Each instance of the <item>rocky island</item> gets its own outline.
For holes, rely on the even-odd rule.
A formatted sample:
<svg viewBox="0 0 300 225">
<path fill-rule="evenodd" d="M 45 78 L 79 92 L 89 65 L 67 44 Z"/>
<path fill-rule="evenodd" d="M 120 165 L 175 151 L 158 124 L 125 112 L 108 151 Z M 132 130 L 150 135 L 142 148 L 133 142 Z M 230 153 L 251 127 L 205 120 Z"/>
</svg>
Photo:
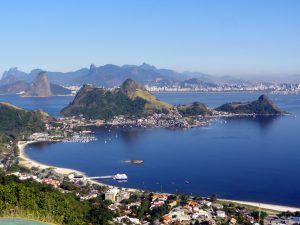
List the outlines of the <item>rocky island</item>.
<svg viewBox="0 0 300 225">
<path fill-rule="evenodd" d="M 61 114 L 66 117 L 75 116 L 81 116 L 87 119 L 94 120 L 100 120 L 109 125 L 118 126 L 122 126 L 126 125 L 144 127 L 180 127 L 184 128 L 203 125 L 206 125 L 210 119 L 218 117 L 229 116 L 269 115 L 282 115 L 286 113 L 281 110 L 265 95 L 260 96 L 258 100 L 252 102 L 240 103 L 227 103 L 215 109 L 208 108 L 206 105 L 200 102 L 196 102 L 189 104 L 173 106 L 169 104 L 159 100 L 141 85 L 131 79 L 127 79 L 119 88 L 111 89 L 97 88 L 90 85 L 84 85 L 79 91 L 72 102 L 66 107 L 62 109 Z"/>
<path fill-rule="evenodd" d="M 283 115 L 287 114 L 286 112 L 282 110 L 277 106 L 265 95 L 261 95 L 257 100 L 250 102 L 239 102 L 227 103 L 215 109 L 216 111 L 229 113 L 240 114 L 245 114 L 266 115 Z"/>
</svg>

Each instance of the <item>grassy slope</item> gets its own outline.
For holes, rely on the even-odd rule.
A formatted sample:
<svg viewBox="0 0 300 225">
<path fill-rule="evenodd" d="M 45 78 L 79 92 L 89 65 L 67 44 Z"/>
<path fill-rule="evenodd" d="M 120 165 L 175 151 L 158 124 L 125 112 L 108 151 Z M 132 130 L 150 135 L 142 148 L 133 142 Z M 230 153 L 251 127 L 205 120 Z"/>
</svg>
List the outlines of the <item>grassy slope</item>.
<svg viewBox="0 0 300 225">
<path fill-rule="evenodd" d="M 61 111 L 62 115 L 67 116 L 77 116 L 81 114 L 85 116 L 84 117 L 92 119 L 110 119 L 117 115 L 134 116 L 138 117 L 152 114 L 158 112 L 167 112 L 172 106 L 168 104 L 158 100 L 152 94 L 132 80 L 126 80 L 121 88 L 110 91 L 99 88 L 96 88 L 86 85 L 82 87 L 75 97 L 72 103 L 66 107 Z"/>
<path fill-rule="evenodd" d="M 148 110 L 156 110 L 171 109 L 172 107 L 173 106 L 169 104 L 161 101 L 157 99 L 154 95 L 151 94 L 147 91 L 141 89 L 137 89 L 136 92 L 136 97 L 139 97 L 147 101 L 146 106 L 145 104 L 145 109 Z"/>
</svg>

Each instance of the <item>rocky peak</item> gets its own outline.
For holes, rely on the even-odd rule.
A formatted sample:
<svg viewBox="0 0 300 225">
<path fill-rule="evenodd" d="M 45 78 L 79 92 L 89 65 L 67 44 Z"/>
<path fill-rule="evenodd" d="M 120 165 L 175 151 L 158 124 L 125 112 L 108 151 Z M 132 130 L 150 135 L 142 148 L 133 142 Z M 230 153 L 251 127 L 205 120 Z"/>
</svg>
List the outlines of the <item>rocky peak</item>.
<svg viewBox="0 0 300 225">
<path fill-rule="evenodd" d="M 97 67 L 93 64 L 91 64 L 90 67 L 89 71 L 92 72 L 94 72 L 95 71 Z"/>
<path fill-rule="evenodd" d="M 261 95 L 258 100 L 265 101 L 270 101 L 268 102 L 272 101 L 265 95 Z"/>
<path fill-rule="evenodd" d="M 27 96 L 42 97 L 48 97 L 53 95 L 51 90 L 51 86 L 50 81 L 49 81 L 47 72 L 43 71 L 41 72 L 40 72 L 32 83 L 29 89 L 26 93 L 25 95 Z"/>
<path fill-rule="evenodd" d="M 135 81 L 131 79 L 128 79 L 124 81 L 120 88 L 121 91 L 129 97 L 132 98 L 134 97 L 137 90 L 138 89 L 143 89 L 145 88 L 140 85 Z"/>
<path fill-rule="evenodd" d="M 141 66 L 140 64 L 140 68 L 144 69 L 145 70 L 156 70 L 156 67 L 152 65 L 148 64 L 144 62 Z"/>
</svg>

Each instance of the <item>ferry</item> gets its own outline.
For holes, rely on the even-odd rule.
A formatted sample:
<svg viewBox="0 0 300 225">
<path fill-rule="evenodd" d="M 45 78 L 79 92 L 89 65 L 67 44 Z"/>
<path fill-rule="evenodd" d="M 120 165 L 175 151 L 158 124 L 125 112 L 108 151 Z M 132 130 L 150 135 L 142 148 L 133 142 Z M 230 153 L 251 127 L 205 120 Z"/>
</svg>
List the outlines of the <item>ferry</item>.
<svg viewBox="0 0 300 225">
<path fill-rule="evenodd" d="M 114 175 L 113 179 L 118 180 L 127 180 L 128 178 L 126 174 L 117 174 L 115 175 Z"/>
</svg>

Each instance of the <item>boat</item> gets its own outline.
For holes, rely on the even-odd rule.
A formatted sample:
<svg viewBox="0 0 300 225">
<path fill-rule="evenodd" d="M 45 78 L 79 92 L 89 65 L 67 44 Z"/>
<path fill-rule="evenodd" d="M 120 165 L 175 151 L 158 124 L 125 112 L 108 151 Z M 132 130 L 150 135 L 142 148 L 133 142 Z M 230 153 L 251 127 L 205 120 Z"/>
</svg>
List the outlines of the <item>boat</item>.
<svg viewBox="0 0 300 225">
<path fill-rule="evenodd" d="M 113 179 L 118 180 L 127 180 L 128 178 L 126 174 L 117 174 L 115 175 L 114 175 Z"/>
</svg>

